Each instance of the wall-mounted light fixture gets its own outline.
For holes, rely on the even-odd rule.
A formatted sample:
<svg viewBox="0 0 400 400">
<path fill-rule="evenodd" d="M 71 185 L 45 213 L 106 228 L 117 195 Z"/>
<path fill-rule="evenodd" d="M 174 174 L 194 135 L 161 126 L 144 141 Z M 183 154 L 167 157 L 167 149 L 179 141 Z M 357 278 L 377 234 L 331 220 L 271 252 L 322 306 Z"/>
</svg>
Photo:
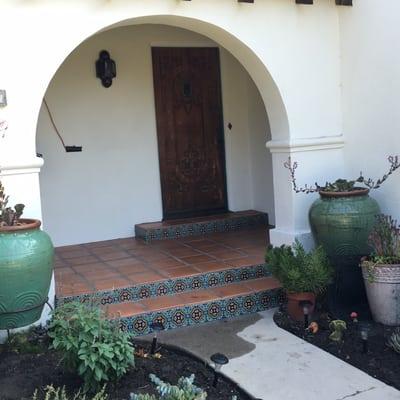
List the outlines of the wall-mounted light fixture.
<svg viewBox="0 0 400 400">
<path fill-rule="evenodd" d="M 0 89 L 0 107 L 4 107 L 7 106 L 7 101 L 6 90 Z"/>
<path fill-rule="evenodd" d="M 99 55 L 99 59 L 96 62 L 96 77 L 100 79 L 104 87 L 108 88 L 112 85 L 112 81 L 116 76 L 116 66 L 115 61 L 111 59 L 108 51 L 102 50 Z"/>
</svg>

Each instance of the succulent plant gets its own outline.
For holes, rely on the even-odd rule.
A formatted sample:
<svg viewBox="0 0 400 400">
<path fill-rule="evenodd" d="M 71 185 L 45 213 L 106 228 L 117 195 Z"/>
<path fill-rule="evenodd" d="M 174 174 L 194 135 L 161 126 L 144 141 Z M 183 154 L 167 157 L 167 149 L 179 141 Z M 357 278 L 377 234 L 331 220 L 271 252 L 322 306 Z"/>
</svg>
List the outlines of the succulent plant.
<svg viewBox="0 0 400 400">
<path fill-rule="evenodd" d="M 400 354 L 400 328 L 397 328 L 392 334 L 389 339 L 388 344 L 388 346 L 396 352 Z"/>
<path fill-rule="evenodd" d="M 334 320 L 330 322 L 329 327 L 330 328 L 332 332 L 329 337 L 330 340 L 337 342 L 341 342 L 343 339 L 344 332 L 347 328 L 347 325 L 345 321 L 341 320 Z"/>
<path fill-rule="evenodd" d="M 388 161 L 390 165 L 389 169 L 381 178 L 374 180 L 370 178 L 366 179 L 361 172 L 359 177 L 353 180 L 339 179 L 333 182 L 326 182 L 323 186 L 316 183 L 312 186 L 306 184 L 304 187 L 298 187 L 296 179 L 295 172 L 298 167 L 298 162 L 292 162 L 291 157 L 283 164 L 289 171 L 293 189 L 297 193 L 303 193 L 328 192 L 346 192 L 363 189 L 363 188 L 372 189 L 378 189 L 389 177 L 395 171 L 400 168 L 400 156 L 389 156 Z M 356 182 L 365 186 L 361 187 L 356 186 Z"/>
<path fill-rule="evenodd" d="M 23 212 L 25 206 L 22 204 L 16 204 L 13 208 L 7 207 L 9 198 L 5 193 L 4 187 L 0 180 L 0 226 L 10 226 L 17 225 L 20 218 Z"/>
</svg>

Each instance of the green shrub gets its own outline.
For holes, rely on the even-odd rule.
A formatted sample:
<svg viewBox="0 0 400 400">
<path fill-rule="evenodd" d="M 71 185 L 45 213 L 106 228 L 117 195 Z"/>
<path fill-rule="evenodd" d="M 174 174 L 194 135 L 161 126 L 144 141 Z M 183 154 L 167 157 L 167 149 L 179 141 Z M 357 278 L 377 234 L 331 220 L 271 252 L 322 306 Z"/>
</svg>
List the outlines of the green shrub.
<svg viewBox="0 0 400 400">
<path fill-rule="evenodd" d="M 90 398 L 80 392 L 80 391 L 74 395 L 68 396 L 66 392 L 64 387 L 62 388 L 55 388 L 52 386 L 47 386 L 45 389 L 45 394 L 43 400 L 107 400 L 108 396 L 105 393 L 105 388 L 101 389 L 97 394 Z M 39 400 L 38 391 L 36 390 L 32 400 Z"/>
<path fill-rule="evenodd" d="M 326 254 L 321 245 L 310 252 L 306 252 L 304 248 L 300 242 L 296 240 L 293 246 L 269 247 L 266 254 L 266 260 L 274 277 L 276 277 L 287 291 L 293 293 L 308 292 L 312 292 L 317 294 L 325 290 L 326 286 L 330 283 L 333 275 L 333 271 Z"/>
<path fill-rule="evenodd" d="M 52 348 L 62 353 L 65 366 L 72 371 L 77 372 L 84 380 L 83 392 L 98 390 L 103 383 L 109 381 L 116 381 L 125 374 L 134 361 L 134 350 L 129 335 L 121 331 L 115 323 L 106 319 L 103 311 L 98 307 L 85 305 L 78 302 L 71 302 L 56 308 L 49 329 L 49 335 L 52 339 Z"/>
</svg>

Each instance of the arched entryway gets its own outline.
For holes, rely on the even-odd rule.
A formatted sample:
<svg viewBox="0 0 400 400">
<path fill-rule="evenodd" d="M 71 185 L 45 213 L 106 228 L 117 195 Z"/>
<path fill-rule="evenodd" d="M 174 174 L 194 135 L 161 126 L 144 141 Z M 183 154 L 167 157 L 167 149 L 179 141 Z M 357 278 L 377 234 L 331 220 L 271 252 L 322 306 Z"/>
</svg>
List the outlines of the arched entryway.
<svg viewBox="0 0 400 400">
<path fill-rule="evenodd" d="M 269 120 L 260 92 L 248 72 L 232 54 L 213 40 L 189 30 L 158 24 L 125 25 L 100 32 L 86 40 L 69 55 L 52 79 L 45 96 L 48 107 L 43 106 L 40 113 L 37 131 L 37 151 L 43 156 L 44 164 L 40 174 L 43 221 L 56 245 L 68 245 L 133 236 L 135 224 L 165 219 L 165 196 L 162 185 L 162 175 L 168 166 L 160 161 L 160 130 L 156 123 L 162 116 L 157 115 L 156 103 L 157 89 L 154 84 L 152 49 L 157 48 L 166 52 L 181 53 L 189 48 L 200 64 L 203 53 L 214 53 L 220 90 L 220 108 L 216 117 L 214 111 L 197 121 L 190 104 L 185 106 L 186 126 L 182 128 L 186 137 L 187 130 L 198 129 L 196 123 L 213 125 L 209 118 L 220 118 L 222 123 L 214 129 L 221 136 L 222 142 L 217 138 L 201 138 L 210 141 L 205 156 L 218 145 L 223 152 L 224 185 L 214 190 L 225 191 L 226 211 L 239 211 L 251 209 L 267 212 L 274 224 L 274 194 L 271 156 L 264 144 L 272 138 Z M 109 51 L 117 66 L 117 76 L 110 88 L 104 88 L 95 75 L 95 62 L 102 49 Z M 66 153 L 53 125 L 54 121 L 66 145 L 82 146 L 82 152 Z M 166 134 L 164 146 L 172 140 L 173 126 Z M 195 184 L 193 195 L 199 197 L 205 188 L 198 188 Z M 169 195 L 176 197 L 179 187 L 171 186 Z M 178 137 L 174 148 L 186 138 Z M 217 105 L 213 104 L 207 108 L 213 111 Z M 172 175 L 177 167 L 173 167 L 168 174 Z M 180 157 L 188 152 L 184 148 Z M 172 114 L 176 105 L 171 105 Z"/>
</svg>

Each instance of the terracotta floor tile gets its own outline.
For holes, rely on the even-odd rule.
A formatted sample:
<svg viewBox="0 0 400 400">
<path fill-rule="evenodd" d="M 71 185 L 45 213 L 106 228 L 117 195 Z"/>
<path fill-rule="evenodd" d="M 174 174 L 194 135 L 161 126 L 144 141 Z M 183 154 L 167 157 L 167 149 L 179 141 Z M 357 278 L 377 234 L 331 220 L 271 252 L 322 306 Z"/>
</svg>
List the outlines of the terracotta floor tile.
<svg viewBox="0 0 400 400">
<path fill-rule="evenodd" d="M 183 263 L 173 258 L 167 258 L 169 259 L 160 260 L 152 262 L 149 265 L 153 268 L 159 270 L 166 270 L 172 268 L 176 268 L 184 265 Z"/>
<path fill-rule="evenodd" d="M 65 261 L 58 260 L 54 262 L 54 268 L 61 268 L 68 267 L 68 263 Z"/>
<path fill-rule="evenodd" d="M 147 254 L 141 256 L 141 259 L 147 262 L 153 263 L 154 262 L 162 261 L 170 259 L 170 256 L 166 254 L 158 252 L 154 251 L 156 252 L 154 252 Z"/>
<path fill-rule="evenodd" d="M 181 258 L 182 261 L 188 264 L 198 264 L 203 262 L 214 261 L 215 259 L 209 256 L 205 255 L 195 255 L 197 256 L 193 256 Z"/>
<path fill-rule="evenodd" d="M 239 258 L 231 260 L 227 260 L 225 261 L 228 266 L 233 267 L 243 267 L 248 266 L 255 265 L 249 257 L 241 257 L 243 258 Z"/>
<path fill-rule="evenodd" d="M 142 300 L 141 302 L 147 311 L 155 311 L 175 307 L 181 307 L 185 306 L 185 302 L 182 295 L 177 295 L 173 296 L 164 296 L 153 298 Z"/>
<path fill-rule="evenodd" d="M 201 252 L 191 248 L 181 248 L 183 249 L 178 249 L 171 251 L 168 252 L 169 255 L 176 258 L 181 259 L 187 257 L 198 256 L 203 254 Z"/>
<path fill-rule="evenodd" d="M 199 272 L 194 268 L 190 266 L 184 266 L 177 268 L 169 269 L 164 272 L 169 278 L 175 278 L 199 274 Z"/>
<path fill-rule="evenodd" d="M 127 258 L 131 257 L 130 256 L 127 252 L 120 250 L 122 251 L 117 251 L 109 252 L 97 255 L 101 260 L 105 261 L 122 259 Z"/>
<path fill-rule="evenodd" d="M 78 272 L 84 271 L 95 270 L 106 269 L 110 268 L 103 263 L 103 262 L 98 262 L 94 263 L 84 264 L 78 265 L 73 267 L 74 270 Z"/>
<path fill-rule="evenodd" d="M 98 279 L 102 279 L 103 280 L 108 279 L 112 279 L 116 278 L 121 277 L 121 273 L 116 270 L 115 271 L 111 270 L 99 270 L 95 271 L 84 271 L 80 273 L 85 278 L 90 281 Z"/>
<path fill-rule="evenodd" d="M 55 275 L 58 276 L 65 276 L 76 275 L 76 272 L 70 268 L 68 267 L 65 267 L 61 268 L 57 268 L 55 271 Z"/>
<path fill-rule="evenodd" d="M 151 272 L 150 271 L 141 273 L 133 274 L 129 274 L 128 277 L 133 283 L 138 284 L 160 281 L 166 279 L 160 274 L 155 272 Z"/>
<path fill-rule="evenodd" d="M 224 250 L 222 251 L 212 252 L 208 254 L 216 258 L 216 259 L 223 260 L 228 260 L 240 258 L 241 258 L 247 255 L 246 254 L 242 252 L 235 250 Z"/>
<path fill-rule="evenodd" d="M 198 274 L 263 263 L 267 237 L 265 229 L 250 229 L 238 232 L 218 233 L 205 236 L 170 240 L 156 241 L 150 244 L 145 244 L 143 240 L 137 240 L 133 238 L 118 239 L 72 246 L 66 246 L 56 249 L 56 267 L 55 272 L 57 297 L 66 293 L 71 296 L 75 290 L 78 294 L 90 292 L 96 282 L 98 287 L 109 289 L 122 285 L 134 286 L 134 285 L 173 278 L 177 278 L 187 275 Z M 267 284 L 273 287 L 278 284 L 267 281 L 263 283 L 259 281 L 246 281 L 247 288 L 255 290 L 262 290 Z M 232 255 L 239 258 L 231 259 Z"/>
<path fill-rule="evenodd" d="M 110 253 L 112 253 L 119 250 L 116 246 L 112 246 L 108 245 L 109 246 L 104 246 L 91 249 L 91 253 L 95 254 L 96 255 L 100 255 Z"/>
<path fill-rule="evenodd" d="M 60 253 L 59 253 L 61 257 L 60 258 L 67 260 L 73 258 L 88 256 L 90 255 L 89 251 L 84 248 L 80 248 L 80 249 L 68 251 L 64 251 Z"/>
<path fill-rule="evenodd" d="M 194 237 L 184 242 L 185 244 L 197 249 L 200 249 L 206 247 L 210 247 L 210 245 L 215 245 L 215 243 L 214 241 L 204 237 Z"/>
<path fill-rule="evenodd" d="M 237 283 L 235 284 L 230 284 L 226 286 L 218 287 L 213 288 L 213 291 L 219 296 L 223 298 L 226 297 L 231 297 L 244 294 L 250 293 L 252 290 L 249 288 L 243 283 Z"/>
<path fill-rule="evenodd" d="M 147 272 L 150 270 L 148 266 L 144 264 L 135 264 L 131 265 L 127 265 L 122 267 L 118 267 L 117 270 L 118 272 L 123 274 L 125 275 L 129 275 L 139 273 Z"/>
<path fill-rule="evenodd" d="M 117 268 L 136 265 L 143 265 L 142 261 L 139 260 L 133 257 L 128 257 L 130 258 L 126 258 L 115 260 L 111 260 L 107 261 L 107 265 L 109 265 L 115 268 Z"/>
<path fill-rule="evenodd" d="M 97 258 L 91 255 L 87 255 L 87 256 L 72 258 L 68 259 L 68 264 L 73 266 L 78 265 L 84 264 L 95 263 L 98 261 Z"/>
<path fill-rule="evenodd" d="M 210 262 L 208 262 L 197 264 L 192 265 L 192 267 L 199 271 L 203 273 L 222 270 L 229 269 L 229 265 L 220 262 L 214 261 Z"/>
<path fill-rule="evenodd" d="M 116 288 L 130 287 L 131 286 L 131 282 L 127 279 L 119 278 L 106 278 L 108 279 L 94 280 L 94 285 L 97 290 L 112 290 Z"/>
<path fill-rule="evenodd" d="M 197 290 L 199 291 L 195 291 L 182 294 L 185 304 L 189 304 L 200 303 L 206 302 L 218 299 L 219 298 L 217 294 L 212 290 Z"/>
<path fill-rule="evenodd" d="M 108 306 L 104 308 L 106 313 L 110 318 L 115 319 L 122 318 L 127 316 L 131 316 L 143 313 L 145 309 L 141 303 L 127 302 L 119 304 L 113 304 Z"/>
<path fill-rule="evenodd" d="M 281 285 L 279 281 L 272 277 L 264 277 L 266 278 L 262 278 L 254 280 L 249 280 L 245 282 L 246 286 L 253 290 L 259 291 L 273 289 L 281 287 Z"/>
</svg>

